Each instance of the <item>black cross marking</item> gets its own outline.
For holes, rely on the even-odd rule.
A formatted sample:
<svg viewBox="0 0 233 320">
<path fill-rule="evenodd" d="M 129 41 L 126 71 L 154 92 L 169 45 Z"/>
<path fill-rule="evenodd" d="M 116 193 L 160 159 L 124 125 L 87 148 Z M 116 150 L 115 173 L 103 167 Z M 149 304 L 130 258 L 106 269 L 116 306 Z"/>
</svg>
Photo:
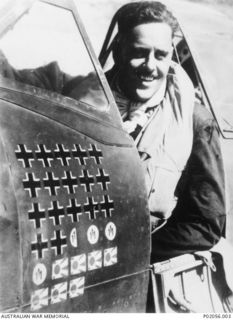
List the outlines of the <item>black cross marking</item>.
<svg viewBox="0 0 233 320">
<path fill-rule="evenodd" d="M 23 163 L 24 168 L 29 168 L 31 167 L 31 163 L 30 162 L 35 159 L 34 158 L 32 151 L 28 150 L 27 149 L 25 145 L 21 144 L 18 145 L 18 150 L 15 151 L 16 156 L 18 160 L 22 161 Z"/>
<path fill-rule="evenodd" d="M 91 190 L 91 185 L 94 185 L 94 180 L 93 176 L 89 176 L 88 171 L 84 169 L 83 172 L 83 176 L 79 176 L 80 184 L 85 186 L 85 188 L 86 192 L 90 192 Z"/>
<path fill-rule="evenodd" d="M 30 220 L 34 220 L 35 222 L 35 224 L 36 228 L 40 228 L 41 226 L 41 219 L 45 219 L 45 210 L 41 210 L 38 204 L 39 203 L 33 203 L 33 207 L 31 211 L 28 212 L 29 218 Z"/>
<path fill-rule="evenodd" d="M 56 225 L 60 225 L 61 224 L 60 219 L 61 216 L 65 217 L 65 212 L 63 207 L 59 207 L 57 201 L 53 201 L 52 204 L 52 208 L 49 208 L 48 211 L 49 217 L 54 219 Z"/>
<path fill-rule="evenodd" d="M 96 176 L 97 183 L 100 183 L 102 187 L 103 190 L 107 190 L 107 184 L 110 183 L 110 179 L 108 175 L 105 175 L 104 171 L 101 167 L 100 169 L 97 170 L 99 170 L 99 174 L 97 175 Z"/>
<path fill-rule="evenodd" d="M 72 217 L 72 222 L 76 222 L 79 221 L 79 216 L 82 215 L 81 205 L 76 204 L 76 203 L 75 199 L 71 199 L 71 203 L 70 206 L 67 206 L 67 215 L 71 215 Z"/>
<path fill-rule="evenodd" d="M 89 197 L 88 198 L 88 203 L 84 205 L 84 209 L 85 213 L 89 214 L 89 220 L 93 220 L 96 219 L 96 213 L 94 212 L 99 211 L 98 208 L 98 203 L 94 203 L 93 199 Z"/>
<path fill-rule="evenodd" d="M 33 173 L 26 173 L 26 176 L 27 178 L 23 180 L 23 183 L 24 189 L 28 189 L 31 197 L 35 197 L 37 196 L 36 191 L 37 189 L 41 189 L 41 183 L 40 179 L 37 179 L 35 178 Z"/>
<path fill-rule="evenodd" d="M 75 143 L 74 148 L 72 151 L 72 154 L 75 159 L 79 159 L 78 160 L 81 165 L 85 165 L 86 164 L 85 159 L 87 159 L 88 158 L 87 151 L 82 149 L 80 145 L 76 144 Z"/>
<path fill-rule="evenodd" d="M 67 166 L 69 165 L 67 160 L 72 158 L 71 157 L 70 151 L 65 149 L 63 145 L 59 144 L 57 144 L 57 148 L 58 149 L 54 150 L 54 154 L 56 158 L 60 159 L 63 166 Z"/>
<path fill-rule="evenodd" d="M 56 254 L 57 255 L 58 255 L 62 254 L 62 247 L 66 246 L 67 242 L 66 237 L 62 238 L 61 235 L 61 230 L 57 230 L 56 232 L 55 230 L 55 236 L 52 240 L 51 238 L 51 246 L 52 250 L 54 247 Z"/>
<path fill-rule="evenodd" d="M 54 158 L 54 157 L 51 151 L 46 149 L 46 148 L 43 144 L 39 144 L 41 145 L 38 145 L 38 150 L 35 151 L 36 155 L 36 157 L 37 159 L 42 161 L 43 162 L 43 166 L 46 167 L 51 167 L 50 160 L 53 160 Z"/>
<path fill-rule="evenodd" d="M 45 189 L 49 189 L 49 190 L 51 194 L 51 195 L 55 196 L 56 194 L 56 189 L 60 187 L 60 185 L 59 178 L 56 178 L 52 172 L 46 172 L 46 179 L 43 179 L 44 187 Z"/>
<path fill-rule="evenodd" d="M 90 157 L 93 157 L 98 165 L 99 164 L 101 163 L 101 159 L 99 158 L 103 158 L 103 156 L 101 150 L 98 150 L 95 145 L 91 144 L 93 145 L 91 145 L 92 149 L 88 149 L 89 151 Z"/>
<path fill-rule="evenodd" d="M 64 177 L 62 177 L 62 183 L 64 187 L 68 187 L 66 188 L 68 189 L 70 194 L 74 194 L 75 192 L 75 187 L 77 187 L 77 178 L 72 176 L 71 172 L 69 171 L 65 171 L 66 176 Z"/>
<path fill-rule="evenodd" d="M 104 211 L 105 211 L 105 217 L 111 217 L 112 211 L 113 209 L 114 211 L 114 204 L 112 200 L 110 200 L 108 195 L 104 195 L 104 201 L 100 203 L 100 209 Z"/>
<path fill-rule="evenodd" d="M 32 243 L 31 245 L 31 249 L 32 251 L 36 251 L 38 254 L 38 258 L 43 258 L 43 250 L 49 249 L 48 248 L 48 242 L 46 241 L 43 242 L 42 240 L 42 236 L 43 235 L 39 234 L 37 236 L 37 241 L 36 243 Z"/>
</svg>

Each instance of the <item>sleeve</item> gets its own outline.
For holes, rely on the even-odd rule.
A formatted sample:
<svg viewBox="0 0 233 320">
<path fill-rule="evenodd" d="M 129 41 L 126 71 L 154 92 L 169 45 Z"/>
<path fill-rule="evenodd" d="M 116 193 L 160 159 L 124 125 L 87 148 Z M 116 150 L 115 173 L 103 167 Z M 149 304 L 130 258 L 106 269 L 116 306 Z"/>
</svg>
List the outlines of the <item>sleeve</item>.
<svg viewBox="0 0 233 320">
<path fill-rule="evenodd" d="M 41 88 L 45 89 L 59 93 L 62 93 L 63 88 L 68 81 L 71 80 L 72 77 L 62 72 L 57 62 L 54 61 L 44 66 L 33 69 L 14 70 L 14 72 L 15 80 Z"/>
<path fill-rule="evenodd" d="M 223 161 L 221 152 L 219 136 L 217 126 L 214 120 L 207 110 L 200 106 L 194 113 L 194 138 L 192 151 L 185 171 L 182 175 L 177 187 L 178 203 L 166 225 L 152 235 L 152 262 L 160 261 L 186 253 L 190 253 L 201 250 L 207 250 L 217 243 L 220 238 L 224 233 L 226 217 L 225 208 L 225 187 Z"/>
<path fill-rule="evenodd" d="M 0 74 L 4 77 L 9 79 L 14 80 L 27 84 L 59 93 L 63 93 L 63 89 L 67 84 L 69 82 L 73 79 L 73 77 L 63 72 L 56 61 L 54 61 L 46 65 L 37 68 L 31 69 L 23 69 L 19 70 L 14 68 L 9 62 L 1 50 L 0 51 Z"/>
</svg>

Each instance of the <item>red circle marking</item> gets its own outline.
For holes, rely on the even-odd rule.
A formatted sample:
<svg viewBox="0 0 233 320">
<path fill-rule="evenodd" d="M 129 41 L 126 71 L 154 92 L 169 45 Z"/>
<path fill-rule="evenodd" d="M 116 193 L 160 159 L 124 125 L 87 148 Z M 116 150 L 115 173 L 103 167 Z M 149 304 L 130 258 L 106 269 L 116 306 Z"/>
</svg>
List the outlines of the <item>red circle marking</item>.
<svg viewBox="0 0 233 320">
<path fill-rule="evenodd" d="M 39 296 L 37 295 L 33 297 L 32 300 L 32 304 L 34 305 L 38 305 L 40 300 Z"/>
<path fill-rule="evenodd" d="M 89 261 L 91 266 L 92 265 L 96 262 L 95 261 L 94 257 L 91 257 Z"/>
<path fill-rule="evenodd" d="M 73 269 L 77 269 L 78 267 L 78 262 L 77 261 L 73 261 L 72 266 Z"/>
<path fill-rule="evenodd" d="M 60 266 L 58 265 L 56 265 L 54 269 L 54 273 L 57 274 L 59 274 L 60 270 Z"/>
<path fill-rule="evenodd" d="M 59 291 L 56 289 L 54 290 L 52 295 L 54 299 L 58 299 L 57 298 L 59 294 Z"/>
<path fill-rule="evenodd" d="M 74 294 L 75 293 L 77 288 L 75 284 L 73 284 L 70 289 L 71 293 Z"/>
</svg>

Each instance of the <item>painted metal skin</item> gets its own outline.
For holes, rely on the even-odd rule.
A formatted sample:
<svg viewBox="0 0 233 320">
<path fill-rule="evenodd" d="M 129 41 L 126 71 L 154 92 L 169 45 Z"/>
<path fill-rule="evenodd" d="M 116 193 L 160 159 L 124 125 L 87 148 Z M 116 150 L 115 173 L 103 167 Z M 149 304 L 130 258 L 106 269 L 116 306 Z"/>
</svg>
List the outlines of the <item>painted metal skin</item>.
<svg viewBox="0 0 233 320">
<path fill-rule="evenodd" d="M 149 273 L 150 243 L 150 227 L 143 173 L 140 164 L 140 160 L 132 141 L 122 130 L 120 118 L 103 74 L 90 46 L 88 39 L 77 15 L 76 9 L 70 1 L 51 1 L 72 11 L 96 68 L 109 104 L 105 111 L 98 110 L 98 104 L 91 107 L 79 101 L 21 83 L 13 83 L 8 79 L 0 77 L 0 128 L 1 132 L 0 147 L 1 151 L 0 190 L 1 203 L 0 212 L 0 312 L 145 312 Z M 30 8 L 31 1 L 21 1 L 21 7 L 13 6 L 11 1 L 3 9 L 2 35 L 26 9 Z"/>
</svg>

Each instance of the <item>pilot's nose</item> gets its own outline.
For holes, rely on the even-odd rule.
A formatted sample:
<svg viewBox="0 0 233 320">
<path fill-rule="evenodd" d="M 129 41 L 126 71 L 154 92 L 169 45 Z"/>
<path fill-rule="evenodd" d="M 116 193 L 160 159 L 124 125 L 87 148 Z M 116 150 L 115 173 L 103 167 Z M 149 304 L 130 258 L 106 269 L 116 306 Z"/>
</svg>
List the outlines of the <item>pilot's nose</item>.
<svg viewBox="0 0 233 320">
<path fill-rule="evenodd" d="M 156 60 L 153 52 L 151 52 L 147 57 L 146 61 L 145 62 L 146 68 L 147 66 L 148 71 L 153 71 L 157 69 L 157 62 Z"/>
</svg>

